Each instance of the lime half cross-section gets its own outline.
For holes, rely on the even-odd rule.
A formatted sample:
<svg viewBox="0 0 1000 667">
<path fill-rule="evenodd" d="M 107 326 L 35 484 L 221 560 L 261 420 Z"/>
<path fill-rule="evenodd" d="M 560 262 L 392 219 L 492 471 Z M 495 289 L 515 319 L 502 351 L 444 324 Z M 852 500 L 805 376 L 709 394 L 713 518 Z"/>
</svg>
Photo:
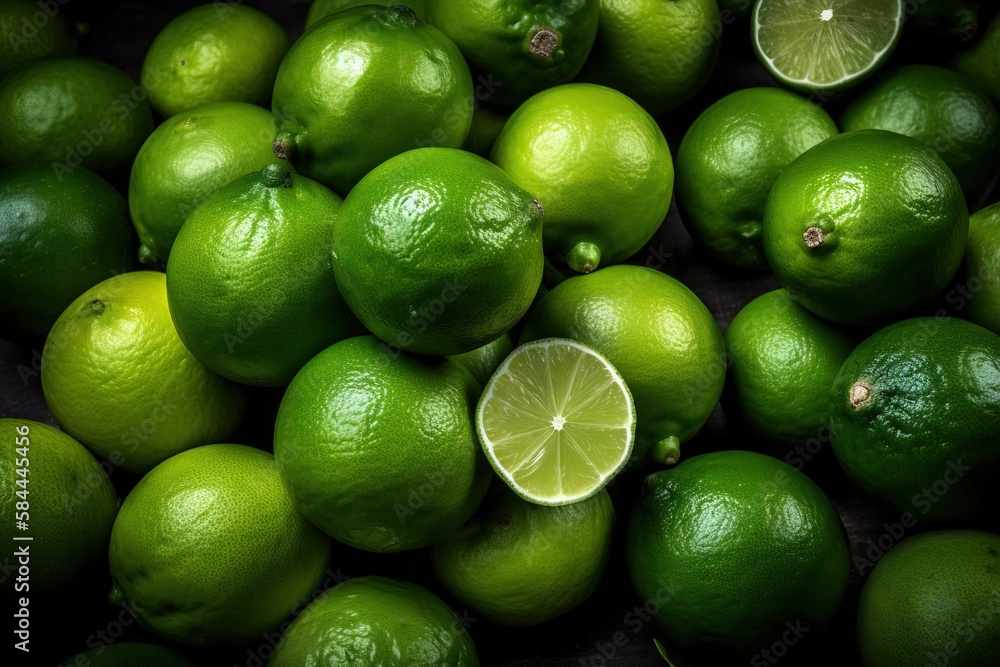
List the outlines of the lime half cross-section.
<svg viewBox="0 0 1000 667">
<path fill-rule="evenodd" d="M 784 85 L 803 92 L 839 92 L 856 85 L 876 71 L 888 59 L 898 40 L 904 19 L 903 0 L 757 0 L 752 17 L 752 35 L 754 48 L 762 64 Z"/>
<path fill-rule="evenodd" d="M 588 498 L 603 488 L 628 460 L 634 442 L 635 412 L 630 391 L 621 376 L 607 359 L 592 349 L 572 340 L 552 338 L 528 343 L 517 348 L 506 358 L 488 382 L 477 408 L 476 423 L 483 447 L 492 466 L 513 490 L 528 501 L 546 505 L 564 505 Z"/>
</svg>

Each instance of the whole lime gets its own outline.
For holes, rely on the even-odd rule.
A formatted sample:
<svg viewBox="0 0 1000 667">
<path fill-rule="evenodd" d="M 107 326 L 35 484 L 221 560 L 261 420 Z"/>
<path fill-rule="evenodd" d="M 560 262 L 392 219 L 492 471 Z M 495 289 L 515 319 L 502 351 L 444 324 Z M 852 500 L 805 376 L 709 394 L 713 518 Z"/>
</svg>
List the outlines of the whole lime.
<svg viewBox="0 0 1000 667">
<path fill-rule="evenodd" d="M 495 143 L 491 158 L 516 184 L 534 194 L 545 209 L 545 223 L 543 227 L 545 254 L 552 260 L 582 274 L 625 260 L 644 246 L 664 221 L 670 203 L 674 175 L 669 146 L 655 121 L 638 104 L 616 90 L 591 84 L 569 84 L 542 91 L 520 106 L 507 121 Z"/>
<path fill-rule="evenodd" d="M 334 231 L 334 275 L 344 299 L 365 326 L 392 347 L 422 354 L 451 355 L 467 352 L 491 342 L 511 328 L 530 307 L 542 277 L 542 208 L 532 195 L 516 185 L 495 165 L 466 151 L 444 148 L 421 148 L 395 156 L 368 174 L 347 196 Z"/>
<path fill-rule="evenodd" d="M 468 633 L 449 607 L 432 593 L 419 585 L 376 576 L 350 578 L 319 597 L 294 621 L 277 646 L 267 667 L 297 667 L 315 664 L 372 667 L 380 665 L 446 665 L 450 667 L 478 667 L 479 663 L 475 647 Z"/>
<path fill-rule="evenodd" d="M 492 474 L 475 435 L 474 409 L 481 390 L 472 375 L 450 360 L 402 353 L 368 335 L 343 340 L 320 353 L 296 375 L 283 398 L 275 427 L 274 452 L 283 477 L 297 506 L 314 523 L 340 542 L 371 551 L 386 552 L 424 547 L 451 536 L 471 516 L 485 494 Z"/>
<path fill-rule="evenodd" d="M 820 433 L 828 421 L 830 387 L 853 348 L 853 342 L 835 327 L 795 303 L 785 290 L 778 289 L 756 298 L 739 311 L 724 333 L 731 362 L 730 378 L 742 417 L 756 433 L 763 437 L 793 444 L 801 444 Z"/>
<path fill-rule="evenodd" d="M 149 87 L 149 100 L 153 108 L 165 117 L 202 105 L 216 102 L 237 101 L 261 105 L 269 104 L 277 70 L 291 43 L 288 33 L 266 14 L 247 6 L 233 3 L 209 3 L 189 9 L 170 21 L 155 37 L 143 61 L 141 78 L 156 83 Z"/>
<path fill-rule="evenodd" d="M 130 223 L 125 200 L 111 185 L 89 170 L 80 167 L 60 176 L 46 163 L 10 167 L 0 170 L 0 282 L 4 287 L 0 294 L 0 336 L 17 338 L 44 337 L 66 307 L 81 293 L 102 280 L 131 268 L 133 253 Z"/>
<path fill-rule="evenodd" d="M 966 75 L 972 80 L 992 99 L 995 104 L 1000 104 L 1000 14 L 991 20 L 976 43 L 967 50 L 960 53 L 952 60 L 951 67 L 957 71 Z"/>
<path fill-rule="evenodd" d="M 436 574 L 450 593 L 494 622 L 514 626 L 536 625 L 567 612 L 582 603 L 596 588 L 609 558 L 615 519 L 614 509 L 609 495 L 604 490 L 580 502 L 558 506 L 543 506 L 524 500 L 503 484 L 495 485 L 477 513 L 457 534 L 432 548 L 431 555 Z"/>
<path fill-rule="evenodd" d="M 459 148 L 466 139 L 472 118 L 474 100 L 471 75 L 459 49 L 441 31 L 420 21 L 409 7 L 397 5 L 389 7 L 365 6 L 340 12 L 316 25 L 293 45 L 280 67 L 274 89 L 272 107 L 280 129 L 272 145 L 276 156 L 290 159 L 302 173 L 346 195 L 363 176 L 388 159 L 412 148 L 434 146 Z"/>
<path fill-rule="evenodd" d="M 0 136 L 0 167 L 37 160 L 49 162 L 58 174 L 64 174 L 80 166 L 100 171 L 129 166 L 143 142 L 153 130 L 154 123 L 145 88 L 136 85 L 124 72 L 102 61 L 80 57 L 51 57 L 25 63 L 0 81 L 0 118 L 4 127 Z"/>
<path fill-rule="evenodd" d="M 514 349 L 513 343 L 509 335 L 505 333 L 493 341 L 479 348 L 457 355 L 448 358 L 461 365 L 473 375 L 480 385 L 484 387 L 497 368 Z"/>
<path fill-rule="evenodd" d="M 130 212 L 140 240 L 139 259 L 145 263 L 166 262 L 175 237 L 190 213 L 219 189 L 235 179 L 278 162 L 267 146 L 276 129 L 274 118 L 265 109 L 243 102 L 221 102 L 196 108 L 174 115 L 158 127 L 143 145 L 132 168 L 128 197 Z"/>
<path fill-rule="evenodd" d="M 153 644 L 120 641 L 90 650 L 68 659 L 62 663 L 60 667 L 196 667 L 196 663 L 185 656 L 171 649 Z"/>
<path fill-rule="evenodd" d="M 833 383 L 830 397 L 831 445 L 846 473 L 863 489 L 885 498 L 902 511 L 937 520 L 964 520 L 986 511 L 996 495 L 994 476 L 1000 465 L 1000 454 L 995 445 L 995 435 L 1000 429 L 1000 336 L 972 323 L 948 317 L 907 319 L 880 330 L 861 343 L 846 360 Z"/>
<path fill-rule="evenodd" d="M 630 465 L 636 465 L 650 460 L 661 464 L 677 462 L 679 445 L 693 436 L 707 420 L 722 392 L 726 366 L 725 342 L 717 324 L 706 307 L 687 287 L 668 275 L 643 267 L 623 265 L 610 267 L 587 275 L 570 278 L 545 295 L 530 313 L 520 337 L 521 343 L 551 337 L 569 338 L 590 346 L 606 357 L 622 375 L 634 399 L 637 419 L 635 444 Z"/>
<path fill-rule="evenodd" d="M 977 211 L 970 216 L 969 236 L 966 249 L 964 278 L 961 282 L 967 290 L 962 296 L 967 304 L 967 315 L 970 320 L 993 331 L 1000 334 L 1000 203 L 996 203 Z"/>
<path fill-rule="evenodd" d="M 912 665 L 945 664 L 949 667 L 989 667 L 997 663 L 996 638 L 1000 632 L 1000 536 L 991 533 L 967 530 L 950 530 L 924 533 L 904 540 L 878 562 L 865 585 L 860 598 L 857 621 L 859 647 L 865 667 L 908 667 Z"/>
<path fill-rule="evenodd" d="M 15 555 L 21 546 L 27 549 L 31 572 L 21 593 L 50 590 L 70 582 L 84 568 L 104 556 L 118 506 L 115 490 L 101 466 L 81 444 L 66 434 L 45 424 L 23 419 L 0 419 L 0 437 L 4 443 L 0 474 L 1 508 L 7 518 L 1 535 Z M 13 579 L 17 567 L 8 575 Z M 15 556 L 6 562 L 17 562 Z"/>
<path fill-rule="evenodd" d="M 480 103 L 474 111 L 469 133 L 461 148 L 485 158 L 489 158 L 493 147 L 504 125 L 509 117 L 509 113 L 503 112 Z"/>
<path fill-rule="evenodd" d="M 408 0 L 401 2 L 394 0 L 379 0 L 375 2 L 371 0 L 313 0 L 310 6 L 305 25 L 307 29 L 319 21 L 331 15 L 344 10 L 372 4 L 381 4 L 385 6 L 405 5 L 413 9 L 416 15 L 420 20 L 424 20 L 426 0 Z"/>
<path fill-rule="evenodd" d="M 881 76 L 861 95 L 853 99 L 841 116 L 842 130 L 878 129 L 892 131 L 914 138 L 935 150 L 956 176 L 970 202 L 976 201 L 992 181 L 1000 167 L 996 155 L 1000 149 L 1000 115 L 986 95 L 966 76 L 945 68 L 928 65 L 910 65 Z"/>
<path fill-rule="evenodd" d="M 331 542 L 294 508 L 270 453 L 242 445 L 219 444 L 199 447 L 169 458 L 141 479 L 123 502 L 111 535 L 110 565 L 115 584 L 111 601 L 127 603 L 144 626 L 159 635 L 180 643 L 202 645 L 247 643 L 281 623 L 322 580 L 331 554 Z"/>
<path fill-rule="evenodd" d="M 40 7 L 36 0 L 0 0 L 0 79 L 22 63 L 39 58 L 74 55 L 78 49 L 76 28 L 63 13 L 42 14 L 48 19 L 43 22 L 35 19 Z"/>
<path fill-rule="evenodd" d="M 657 602 L 656 619 L 671 639 L 683 647 L 725 649 L 750 653 L 779 637 L 791 622 L 810 630 L 826 627 L 838 608 L 846 588 L 851 565 L 849 545 L 836 510 L 824 494 L 806 475 L 777 459 L 746 451 L 723 451 L 693 457 L 674 468 L 647 476 L 629 525 L 626 552 L 629 575 L 640 598 Z"/>
<path fill-rule="evenodd" d="M 968 230 L 968 210 L 957 179 L 933 149 L 900 134 L 879 130 L 858 130 L 833 137 L 806 151 L 780 173 L 769 195 L 764 212 L 764 247 L 769 263 L 782 284 L 799 303 L 824 318 L 843 324 L 873 323 L 940 293 L 960 266 Z"/>
<path fill-rule="evenodd" d="M 320 184 L 302 176 L 292 176 L 280 165 L 272 165 L 231 182 L 194 210 L 178 234 L 167 267 L 167 293 L 172 320 L 187 348 L 210 369 L 229 379 L 252 385 L 277 386 L 286 384 L 312 356 L 336 341 L 363 331 L 337 291 L 331 264 L 331 239 L 341 204 L 341 198 Z"/>
<path fill-rule="evenodd" d="M 247 406 L 243 389 L 211 372 L 189 352 L 177 335 L 168 310 L 165 275 L 144 270 L 112 277 L 83 292 L 60 316 L 49 333 L 42 354 L 41 383 L 47 405 L 63 429 L 113 465 L 141 474 L 175 453 L 227 437 L 239 423 Z"/>
<path fill-rule="evenodd" d="M 798 156 L 816 144 L 839 133 L 831 117 L 819 106 L 787 90 L 761 87 L 738 90 L 720 99 L 700 114 L 684 136 L 677 153 L 677 197 L 683 219 L 713 256 L 721 260 L 741 267 L 764 269 L 768 266 L 762 244 L 763 211 L 770 190 L 781 171 Z"/>
</svg>

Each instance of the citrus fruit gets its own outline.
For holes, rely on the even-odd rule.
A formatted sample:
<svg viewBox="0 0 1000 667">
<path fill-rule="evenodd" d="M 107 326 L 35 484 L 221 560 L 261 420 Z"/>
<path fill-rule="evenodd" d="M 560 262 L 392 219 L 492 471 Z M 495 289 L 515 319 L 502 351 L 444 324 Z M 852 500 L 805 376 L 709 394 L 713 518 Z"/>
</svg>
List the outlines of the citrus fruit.
<svg viewBox="0 0 1000 667">
<path fill-rule="evenodd" d="M 793 444 L 802 444 L 821 430 L 828 420 L 830 387 L 853 347 L 852 341 L 833 326 L 795 303 L 784 290 L 775 290 L 756 298 L 739 311 L 725 332 L 727 350 L 731 358 L 730 377 L 742 416 L 755 432 L 763 437 Z"/>
<path fill-rule="evenodd" d="M 597 39 L 581 76 L 582 80 L 609 86 L 627 95 L 643 106 L 652 116 L 658 116 L 679 106 L 692 97 L 709 78 L 718 57 L 722 24 L 717 3 L 713 0 L 601 0 Z"/>
<path fill-rule="evenodd" d="M 30 420 L 0 418 L 0 437 L 4 443 L 0 487 L 2 498 L 0 505 L 6 519 L 2 535 L 13 556 L 6 563 L 17 562 L 22 549 L 30 563 L 30 575 L 24 588 L 16 587 L 22 593 L 52 589 L 71 581 L 80 570 L 103 556 L 118 507 L 115 490 L 101 466 L 82 445 L 66 434 L 50 426 Z M 12 580 L 16 567 L 7 574 Z"/>
<path fill-rule="evenodd" d="M 142 478 L 123 502 L 111 534 L 110 565 L 115 584 L 111 601 L 124 602 L 136 611 L 138 620 L 154 633 L 180 643 L 200 645 L 246 643 L 280 624 L 322 580 L 331 554 L 331 542 L 296 510 L 284 487 L 271 454 L 244 445 L 218 444 L 195 448 L 170 457 Z"/>
<path fill-rule="evenodd" d="M 1000 631 L 1000 554 L 1000 536 L 986 532 L 966 530 L 930 531 L 907 539 L 887 553 L 874 568 L 861 594 L 857 622 L 860 650 L 865 667 L 908 667 L 912 665 L 945 664 L 951 667 L 988 667 L 997 663 L 996 637 Z"/>
<path fill-rule="evenodd" d="M 517 494 L 531 502 L 544 505 L 562 505 L 578 502 L 596 494 L 622 469 L 632 451 L 635 429 L 635 411 L 631 395 L 623 379 L 607 359 L 586 346 L 568 339 L 549 338 L 520 345 L 504 360 L 485 387 L 476 411 L 476 424 L 480 440 L 494 470 Z"/>
<path fill-rule="evenodd" d="M 1000 166 L 995 156 L 1000 149 L 1000 115 L 986 96 L 966 76 L 944 68 L 927 65 L 910 65 L 881 76 L 861 95 L 855 98 L 845 109 L 841 117 L 842 130 L 877 129 L 893 131 L 913 138 L 935 150 L 956 176 L 970 201 L 975 201 L 991 183 Z"/>
<path fill-rule="evenodd" d="M 903 0 L 806 0 L 758 0 L 753 10 L 751 32 L 754 49 L 760 61 L 774 77 L 784 85 L 802 92 L 832 93 L 847 90 L 867 78 L 881 67 L 891 54 L 899 38 L 905 18 Z"/>
<path fill-rule="evenodd" d="M 243 102 L 220 102 L 178 113 L 159 126 L 143 145 L 132 168 L 128 197 L 131 216 L 140 238 L 139 260 L 151 264 L 166 262 L 176 234 L 194 208 L 231 181 L 278 161 L 268 146 L 276 127 L 273 117 L 265 109 Z"/>
<path fill-rule="evenodd" d="M 939 294 L 960 265 L 968 230 L 968 212 L 961 188 L 951 171 L 933 150 L 905 136 L 881 130 L 859 130 L 834 137 L 805 152 L 780 173 L 770 193 L 764 211 L 764 248 L 770 265 L 782 284 L 802 306 L 827 319 L 844 324 L 869 324 Z"/>
<path fill-rule="evenodd" d="M 448 357 L 453 361 L 464 367 L 479 382 L 481 386 L 485 386 L 494 372 L 502 362 L 515 348 L 509 335 L 505 333 L 492 342 L 468 352 Z"/>
<path fill-rule="evenodd" d="M 611 499 L 604 490 L 580 502 L 555 507 L 538 505 L 521 499 L 504 485 L 496 483 L 477 513 L 454 537 L 432 547 L 431 556 L 438 577 L 451 594 L 494 622 L 514 626 L 536 625 L 567 612 L 582 603 L 596 588 L 608 560 L 616 517 Z"/>
<path fill-rule="evenodd" d="M 448 0 L 426 0 L 427 22 L 440 29 L 454 41 L 476 72 L 496 82 L 496 89 L 490 97 L 492 103 L 516 105 L 543 89 L 570 82 L 581 70 L 590 52 L 598 30 L 599 0 L 581 0 L 574 2 L 559 0 L 470 0 L 459 3 Z"/>
<path fill-rule="evenodd" d="M 104 279 L 130 269 L 133 249 L 126 201 L 113 187 L 88 169 L 77 168 L 59 177 L 47 163 L 12 166 L 0 171 L 0 282 L 4 287 L 0 295 L 0 337 L 44 337 L 59 315 L 79 294 Z"/>
<path fill-rule="evenodd" d="M 667 142 L 653 119 L 635 102 L 610 88 L 588 84 L 569 84 L 541 91 L 518 108 L 504 126 L 494 146 L 491 159 L 518 185 L 536 196 L 545 210 L 544 238 L 546 256 L 580 274 L 623 261 L 646 245 L 666 217 L 673 187 L 673 167 Z"/>
<path fill-rule="evenodd" d="M 76 28 L 60 13 L 44 14 L 48 20 L 35 22 L 40 6 L 36 0 L 0 0 L 0 78 L 24 62 L 45 57 L 74 55 L 78 49 Z"/>
<path fill-rule="evenodd" d="M 347 9 L 374 4 L 381 4 L 385 6 L 390 6 L 402 4 L 412 8 L 420 20 L 424 20 L 426 0 L 407 0 L 403 2 L 398 2 L 394 0 L 379 0 L 375 2 L 371 0 L 313 0 L 310 6 L 305 25 L 307 29 L 322 19 L 330 15 Z"/>
<path fill-rule="evenodd" d="M 96 648 L 68 659 L 62 663 L 60 667 L 196 667 L 196 663 L 178 652 L 158 645 L 130 642 L 117 642 Z"/>
<path fill-rule="evenodd" d="M 1000 104 L 1000 14 L 989 23 L 980 39 L 969 49 L 958 54 L 952 61 L 951 65 L 953 69 L 966 75 L 978 85 L 992 99 L 995 104 Z"/>
<path fill-rule="evenodd" d="M 264 13 L 245 5 L 225 3 L 211 3 L 189 9 L 170 21 L 155 37 L 143 61 L 141 78 L 157 82 L 149 90 L 149 100 L 153 108 L 165 118 L 198 106 L 215 102 L 237 101 L 263 105 L 269 104 L 274 80 L 279 66 L 291 43 L 288 32 Z"/>
<path fill-rule="evenodd" d="M 976 211 L 970 218 L 970 228 L 966 251 L 964 285 L 967 291 L 960 298 L 959 303 L 968 303 L 967 317 L 972 321 L 991 330 L 995 333 L 1000 333 L 1000 274 L 1000 202 Z"/>
<path fill-rule="evenodd" d="M 41 379 L 45 400 L 62 428 L 98 455 L 131 472 L 142 473 L 177 452 L 227 437 L 240 421 L 245 409 L 245 396 L 240 387 L 212 373 L 185 348 L 173 327 L 168 308 L 165 276 L 161 273 L 142 271 L 112 277 L 87 290 L 67 307 L 50 331 L 43 350 Z"/>
<path fill-rule="evenodd" d="M 369 330 L 394 348 L 423 354 L 452 355 L 467 352 L 491 342 L 512 327 L 528 309 L 540 284 L 542 273 L 542 208 L 529 192 L 522 190 L 492 163 L 464 151 L 445 148 L 421 148 L 395 156 L 368 174 L 347 196 L 334 232 L 334 275 L 347 304 Z"/>
<path fill-rule="evenodd" d="M 275 428 L 274 453 L 284 479 L 298 507 L 314 523 L 340 542 L 371 551 L 397 551 L 427 546 L 450 536 L 469 518 L 485 494 L 491 476 L 476 439 L 473 410 L 481 389 L 469 373 L 450 360 L 404 354 L 367 335 L 338 342 L 312 359 L 294 378 L 282 400 Z"/>
<path fill-rule="evenodd" d="M 978 7 L 981 0 L 926 0 L 921 5 L 907 5 L 908 20 L 912 21 L 914 28 L 925 31 L 936 37 L 944 35 L 957 36 L 963 41 L 967 41 L 975 35 L 978 29 Z"/>
<path fill-rule="evenodd" d="M 520 339 L 521 343 L 548 337 L 570 338 L 595 349 L 608 359 L 620 373 L 634 398 L 637 417 L 636 439 L 631 466 L 649 461 L 674 464 L 679 456 L 679 445 L 693 436 L 707 420 L 721 395 L 726 366 L 726 351 L 722 333 L 705 305 L 686 287 L 671 277 L 648 268 L 632 266 L 616 266 L 566 280 L 543 297 L 528 317 Z"/>
<path fill-rule="evenodd" d="M 144 141 L 153 129 L 153 119 L 144 88 L 138 86 L 120 70 L 104 62 L 83 57 L 54 57 L 35 60 L 23 64 L 0 81 L 0 118 L 4 124 L 0 136 L 0 166 L 23 163 L 36 160 L 49 162 L 59 176 L 81 166 L 102 172 L 129 165 Z"/>
<path fill-rule="evenodd" d="M 682 647 L 724 649 L 750 653 L 781 636 L 790 623 L 813 630 L 826 626 L 834 616 L 845 591 L 851 566 L 847 537 L 836 510 L 819 487 L 804 474 L 777 459 L 746 451 L 723 451 L 692 457 L 672 469 L 648 475 L 629 524 L 625 551 L 629 575 L 639 597 L 657 603 L 656 619 L 671 639 Z"/>
<path fill-rule="evenodd" d="M 441 31 L 418 20 L 413 10 L 401 4 L 389 7 L 367 6 L 344 11 L 314 26 L 293 45 L 279 68 L 271 103 L 280 128 L 272 144 L 276 156 L 290 159 L 300 172 L 346 195 L 364 175 L 389 158 L 413 148 L 431 146 L 460 147 L 466 139 L 472 119 L 474 97 L 470 72 L 458 48 Z"/>
<path fill-rule="evenodd" d="M 374 667 L 382 665 L 446 665 L 450 667 L 478 667 L 479 663 L 474 644 L 461 622 L 447 605 L 428 590 L 416 584 L 375 576 L 352 578 L 327 591 L 313 602 L 293 622 L 276 648 L 267 667 L 299 667 L 303 665 L 350 665 L 360 667 Z"/>
<path fill-rule="evenodd" d="M 684 220 L 714 257 L 739 267 L 763 269 L 768 267 L 762 244 L 762 216 L 768 193 L 782 170 L 797 157 L 816 144 L 838 134 L 837 127 L 827 113 L 818 106 L 787 90 L 761 87 L 744 89 L 731 93 L 713 104 L 698 117 L 684 136 L 677 153 L 677 196 Z"/>
<path fill-rule="evenodd" d="M 861 488 L 884 498 L 903 511 L 938 520 L 962 520 L 984 512 L 994 495 L 994 475 L 1000 465 L 1000 454 L 995 446 L 995 435 L 1000 429 L 1000 336 L 972 323 L 947 317 L 909 319 L 883 328 L 860 344 L 845 361 L 832 386 L 830 401 L 832 448 L 845 471 Z"/>
<path fill-rule="evenodd" d="M 461 149 L 477 154 L 482 157 L 489 158 L 495 142 L 508 118 L 509 114 L 487 106 L 483 104 L 479 104 L 474 111 L 469 133 Z"/>
<path fill-rule="evenodd" d="M 307 178 L 291 175 L 280 165 L 271 165 L 228 184 L 194 210 L 178 234 L 167 267 L 168 306 L 179 336 L 189 350 L 210 369 L 229 379 L 252 385 L 278 386 L 287 384 L 297 371 L 314 355 L 337 340 L 363 332 L 337 290 L 331 266 L 331 236 L 341 204 L 340 198 L 322 185 Z"/>
</svg>

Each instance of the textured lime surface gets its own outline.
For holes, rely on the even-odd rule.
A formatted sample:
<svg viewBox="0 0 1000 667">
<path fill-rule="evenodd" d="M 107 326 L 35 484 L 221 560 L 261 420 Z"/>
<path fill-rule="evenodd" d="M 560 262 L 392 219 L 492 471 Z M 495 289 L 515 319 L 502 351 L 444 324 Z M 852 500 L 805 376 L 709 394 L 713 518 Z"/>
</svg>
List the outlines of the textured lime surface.
<svg viewBox="0 0 1000 667">
<path fill-rule="evenodd" d="M 36 0 L 0 0 L 0 78 L 22 63 L 38 58 L 72 55 L 76 53 L 78 47 L 75 28 L 62 13 L 47 16 L 47 20 L 40 26 L 33 21 L 40 8 Z"/>
<path fill-rule="evenodd" d="M 972 321 L 993 331 L 1000 334 L 1000 202 L 975 212 L 970 218 L 970 227 L 966 251 L 964 284 L 965 290 L 959 298 L 967 305 L 967 317 Z"/>
<path fill-rule="evenodd" d="M 426 0 L 408 0 L 401 2 L 394 0 L 380 0 L 376 2 L 372 0 L 313 0 L 310 6 L 305 25 L 307 29 L 322 19 L 335 13 L 348 9 L 374 4 L 380 4 L 386 6 L 405 5 L 413 9 L 419 19 L 424 20 Z"/>
<path fill-rule="evenodd" d="M 1000 14 L 988 24 L 979 40 L 970 49 L 959 54 L 952 60 L 952 68 L 968 76 L 988 94 L 995 104 L 1000 104 Z"/>
<path fill-rule="evenodd" d="M 125 499 L 111 535 L 110 565 L 117 589 L 111 594 L 137 611 L 139 622 L 157 634 L 182 643 L 200 645 L 245 643 L 260 639 L 261 634 L 276 627 L 321 581 L 330 558 L 331 542 L 295 509 L 270 454 L 244 445 L 220 444 L 195 448 L 168 459 L 144 477 Z"/>
<path fill-rule="evenodd" d="M 494 341 L 472 351 L 449 357 L 453 361 L 458 363 L 469 371 L 484 388 L 496 369 L 513 350 L 514 346 L 510 336 L 505 333 Z"/>
</svg>

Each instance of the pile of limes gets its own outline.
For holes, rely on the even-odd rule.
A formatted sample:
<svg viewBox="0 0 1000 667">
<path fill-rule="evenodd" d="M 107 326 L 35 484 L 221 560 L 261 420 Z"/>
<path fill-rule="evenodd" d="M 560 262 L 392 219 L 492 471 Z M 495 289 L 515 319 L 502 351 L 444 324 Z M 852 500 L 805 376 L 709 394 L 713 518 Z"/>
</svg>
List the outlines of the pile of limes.
<svg viewBox="0 0 1000 667">
<path fill-rule="evenodd" d="M 21 345 L 40 344 L 41 391 L 58 429 L 18 414 L 0 413 L 2 537 L 32 539 L 32 590 L 50 597 L 105 562 L 113 579 L 110 602 L 126 605 L 155 642 L 60 647 L 66 665 L 208 665 L 213 646 L 247 647 L 277 631 L 271 667 L 479 665 L 474 636 L 453 610 L 464 606 L 510 637 L 581 607 L 612 564 L 626 574 L 669 646 L 643 646 L 650 661 L 674 652 L 714 666 L 735 656 L 768 665 L 848 613 L 858 631 L 845 637 L 866 667 L 1000 665 L 1000 536 L 989 532 L 1000 492 L 1000 204 L 987 205 L 1000 168 L 1000 16 L 974 0 L 422 0 L 403 3 L 314 0 L 304 23 L 288 27 L 238 1 L 189 8 L 161 28 L 132 79 L 110 63 L 76 54 L 98 52 L 70 11 L 29 0 L 0 1 L 0 337 Z M 675 196 L 680 217 L 704 254 L 738 279 L 774 273 L 768 289 L 730 318 L 718 285 L 684 284 L 661 269 L 663 225 Z M 802 453 L 827 441 L 860 502 L 896 513 L 912 533 L 873 567 L 858 566 L 858 527 L 845 525 L 824 489 L 839 473 L 832 455 L 804 472 Z M 408 570 L 433 590 L 379 570 L 327 587 L 332 552 L 427 552 Z M 893 55 L 906 23 L 907 38 L 944 46 L 955 57 L 903 62 Z M 697 437 L 722 398 L 730 427 L 721 448 Z M 743 58 L 716 67 L 724 34 L 744 41 Z M 281 396 L 276 415 L 260 409 L 267 397 Z M 869 577 L 858 599 L 851 568 Z"/>
</svg>

